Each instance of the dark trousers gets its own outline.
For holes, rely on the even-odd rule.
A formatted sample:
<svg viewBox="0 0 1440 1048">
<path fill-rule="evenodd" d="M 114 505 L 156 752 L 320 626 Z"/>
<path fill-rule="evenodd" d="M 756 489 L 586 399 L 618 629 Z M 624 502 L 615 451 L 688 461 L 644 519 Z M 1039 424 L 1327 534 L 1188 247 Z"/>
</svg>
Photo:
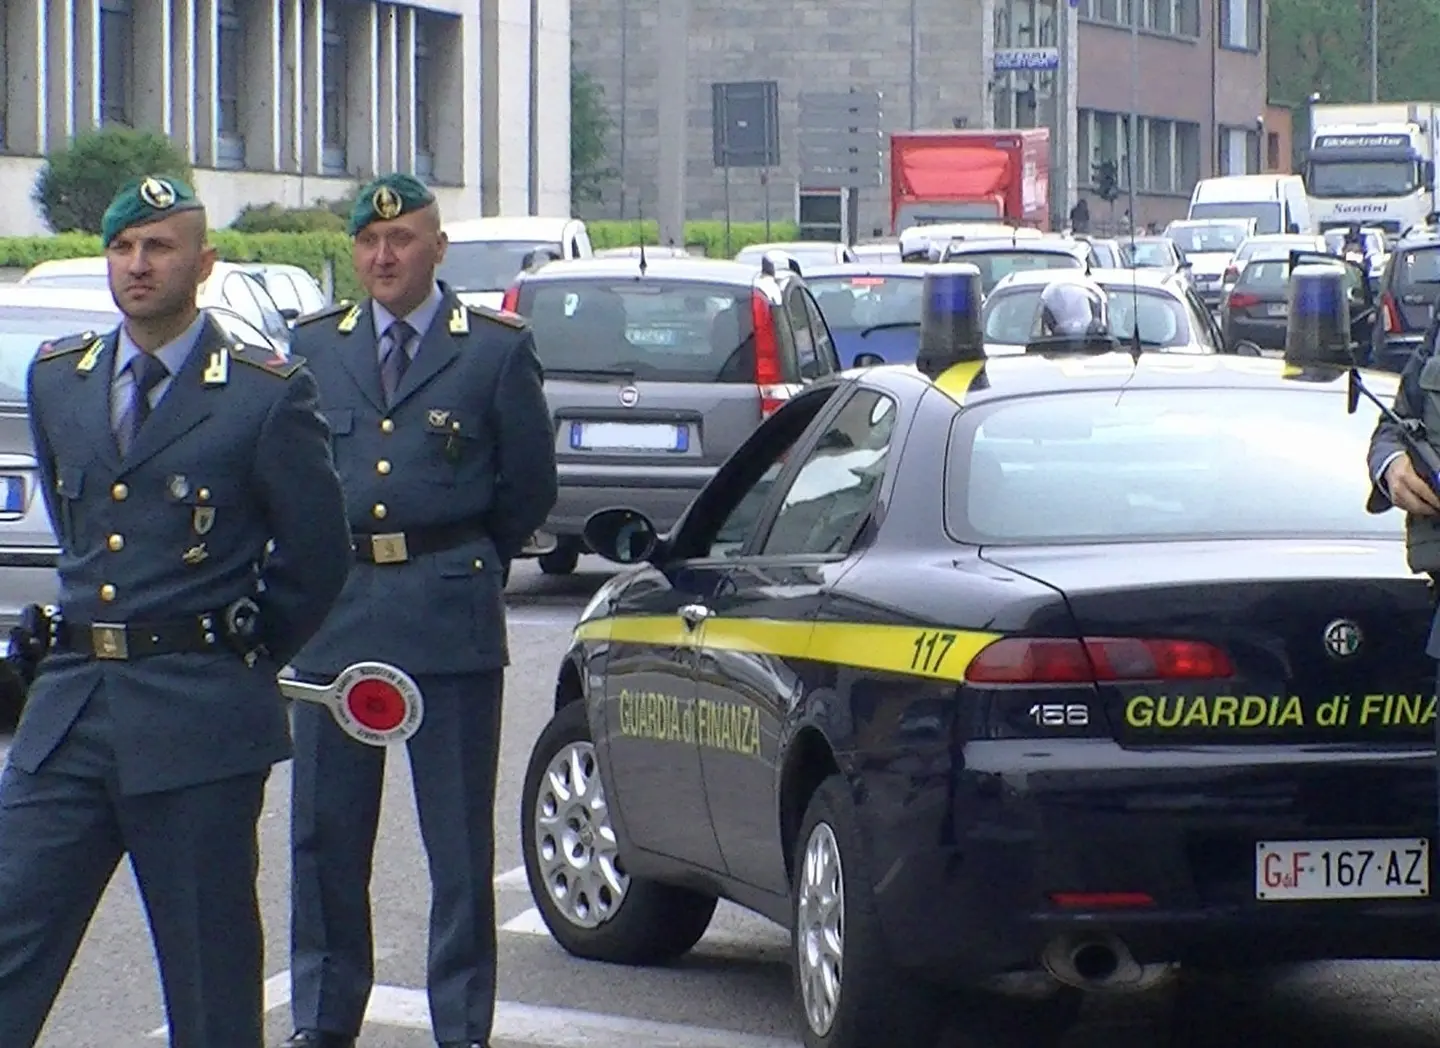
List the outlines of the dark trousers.
<svg viewBox="0 0 1440 1048">
<path fill-rule="evenodd" d="M 432 889 L 427 982 L 433 1030 L 438 1041 L 488 1041 L 493 1020 L 495 993 L 494 810 L 503 681 L 503 673 L 417 677 L 425 705 L 424 723 L 408 744 L 421 833 L 429 864 Z M 292 812 L 292 1004 L 295 1027 L 351 1035 L 359 1032 L 374 979 L 372 928 L 369 892 L 384 773 L 385 751 L 350 740 L 319 705 L 297 703 L 294 709 L 295 749 Z"/>
<path fill-rule="evenodd" d="M 36 1042 L 99 901 L 122 856 L 128 852 L 148 916 L 160 967 L 172 1048 L 263 1048 L 263 939 L 256 893 L 258 858 L 256 827 L 263 802 L 265 774 L 247 775 L 161 793 L 127 796 L 118 792 L 109 710 L 102 687 L 96 691 L 64 742 L 34 775 L 8 766 L 0 778 L 0 1046 L 29 1048 Z"/>
</svg>

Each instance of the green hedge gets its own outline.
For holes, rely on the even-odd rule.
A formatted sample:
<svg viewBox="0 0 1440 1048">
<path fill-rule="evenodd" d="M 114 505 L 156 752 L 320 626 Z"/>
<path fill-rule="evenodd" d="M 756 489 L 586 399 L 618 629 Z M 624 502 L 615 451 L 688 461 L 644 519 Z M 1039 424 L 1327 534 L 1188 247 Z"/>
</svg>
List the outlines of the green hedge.
<svg viewBox="0 0 1440 1048">
<path fill-rule="evenodd" d="M 352 266 L 350 239 L 343 233 L 242 233 L 227 229 L 212 231 L 211 238 L 222 260 L 234 262 L 265 262 L 298 265 L 322 280 L 326 260 L 333 264 L 336 298 L 353 298 L 362 293 Z M 67 233 L 51 236 L 0 238 L 0 267 L 27 269 L 40 262 L 58 259 L 99 256 L 103 253 L 100 237 L 86 234 Z"/>
<path fill-rule="evenodd" d="M 729 258 L 745 247 L 760 243 L 789 241 L 798 238 L 798 228 L 792 222 L 772 222 L 767 236 L 765 222 L 736 222 L 731 224 L 730 251 L 725 250 L 725 222 L 709 220 L 687 222 L 685 228 L 686 244 L 702 247 L 706 255 L 713 258 Z M 658 224 L 652 220 L 644 222 L 597 220 L 586 223 L 595 250 L 634 246 L 641 243 L 642 230 L 645 244 L 659 243 Z"/>
</svg>

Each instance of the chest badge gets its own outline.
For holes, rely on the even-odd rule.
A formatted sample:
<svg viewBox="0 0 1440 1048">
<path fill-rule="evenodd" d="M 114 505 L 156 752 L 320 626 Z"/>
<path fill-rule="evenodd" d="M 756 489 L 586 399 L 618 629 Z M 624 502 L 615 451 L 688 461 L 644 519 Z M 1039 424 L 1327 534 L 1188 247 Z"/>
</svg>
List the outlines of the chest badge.
<svg viewBox="0 0 1440 1048">
<path fill-rule="evenodd" d="M 431 408 L 428 412 L 428 421 L 431 426 L 438 429 L 446 426 L 450 418 L 451 412 L 447 410 Z"/>
<path fill-rule="evenodd" d="M 187 477 L 183 475 L 173 475 L 167 479 L 167 488 L 172 498 L 176 500 L 182 500 L 190 494 L 191 488 Z"/>
<path fill-rule="evenodd" d="M 200 506 L 193 509 L 192 522 L 194 534 L 202 536 L 207 534 L 212 530 L 215 519 L 215 508 L 211 506 Z"/>
<path fill-rule="evenodd" d="M 206 544 L 202 542 L 193 546 L 186 550 L 182 557 L 185 564 L 191 566 L 198 565 L 207 559 L 209 555 Z"/>
</svg>

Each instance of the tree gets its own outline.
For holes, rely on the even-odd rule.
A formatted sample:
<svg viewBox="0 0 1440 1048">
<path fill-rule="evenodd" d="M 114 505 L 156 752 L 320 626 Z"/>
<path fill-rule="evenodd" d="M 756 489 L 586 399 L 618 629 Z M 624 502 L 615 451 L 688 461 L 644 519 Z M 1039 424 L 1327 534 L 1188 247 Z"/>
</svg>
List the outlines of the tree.
<svg viewBox="0 0 1440 1048">
<path fill-rule="evenodd" d="M 167 176 L 190 182 L 192 175 L 188 161 L 163 134 L 118 127 L 110 127 L 78 135 L 67 146 L 51 152 L 37 178 L 32 196 L 53 232 L 101 232 L 102 216 L 117 192 L 131 179 L 147 175 Z"/>
<path fill-rule="evenodd" d="M 571 88 L 571 193 L 573 201 L 593 203 L 602 200 L 605 184 L 618 177 L 618 171 L 605 165 L 608 153 L 607 137 L 614 125 L 605 104 L 603 87 L 587 72 L 572 65 Z"/>
<path fill-rule="evenodd" d="M 1323 102 L 1369 102 L 1370 93 L 1370 59 L 1369 22 L 1370 0 L 1271 0 L 1268 30 L 1270 97 L 1293 104 L 1302 104 L 1315 92 Z M 1440 95 L 1440 66 L 1433 61 L 1432 43 L 1440 36 L 1440 0 L 1382 0 L 1378 6 L 1379 99 L 1399 101 L 1430 99 Z"/>
</svg>

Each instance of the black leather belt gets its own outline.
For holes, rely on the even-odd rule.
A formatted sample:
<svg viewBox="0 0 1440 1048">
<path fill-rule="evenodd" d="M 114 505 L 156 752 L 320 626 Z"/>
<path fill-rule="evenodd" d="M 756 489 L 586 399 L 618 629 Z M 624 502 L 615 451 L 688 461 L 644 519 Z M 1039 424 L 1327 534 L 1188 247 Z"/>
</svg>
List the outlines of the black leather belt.
<svg viewBox="0 0 1440 1048">
<path fill-rule="evenodd" d="M 376 564 L 396 564 L 405 563 L 419 556 L 442 552 L 485 537 L 488 533 L 484 528 L 472 522 L 455 522 L 448 524 L 417 528 L 402 532 L 380 533 L 358 533 L 353 535 L 353 546 L 357 561 Z"/>
<path fill-rule="evenodd" d="M 184 619 L 146 623 L 116 623 L 60 621 L 55 629 L 55 645 L 58 649 L 104 660 L 130 660 L 149 656 L 183 653 L 208 653 L 227 648 L 223 613 L 215 612 Z"/>
</svg>

